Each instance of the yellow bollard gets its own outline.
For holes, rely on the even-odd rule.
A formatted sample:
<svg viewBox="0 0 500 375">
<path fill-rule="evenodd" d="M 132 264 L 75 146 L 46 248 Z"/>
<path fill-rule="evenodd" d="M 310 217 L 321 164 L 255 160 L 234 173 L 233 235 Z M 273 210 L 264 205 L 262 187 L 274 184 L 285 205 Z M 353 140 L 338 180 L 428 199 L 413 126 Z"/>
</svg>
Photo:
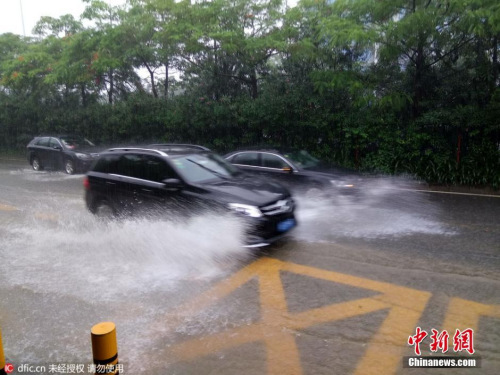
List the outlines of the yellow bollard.
<svg viewBox="0 0 500 375">
<path fill-rule="evenodd" d="M 115 324 L 111 322 L 102 322 L 93 326 L 91 330 L 92 350 L 94 363 L 96 366 L 96 374 L 119 374 L 118 357 L 116 330 Z"/>
<path fill-rule="evenodd" d="M 3 349 L 1 333 L 1 329 L 0 331 L 0 375 L 4 375 L 6 374 L 5 369 L 6 364 Z"/>
</svg>

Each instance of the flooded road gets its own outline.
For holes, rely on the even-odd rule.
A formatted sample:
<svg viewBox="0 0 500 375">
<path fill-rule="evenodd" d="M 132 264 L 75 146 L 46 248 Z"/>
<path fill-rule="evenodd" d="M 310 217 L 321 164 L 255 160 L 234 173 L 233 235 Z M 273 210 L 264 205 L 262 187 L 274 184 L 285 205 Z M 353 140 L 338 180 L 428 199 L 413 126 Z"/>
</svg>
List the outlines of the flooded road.
<svg viewBox="0 0 500 375">
<path fill-rule="evenodd" d="M 82 175 L 70 176 L 57 172 L 33 172 L 25 162 L 0 161 L 0 321 L 6 359 L 14 364 L 89 364 L 92 360 L 89 329 L 99 321 L 113 321 L 117 327 L 120 362 L 124 364 L 124 373 L 172 374 L 241 373 L 245 374 L 280 373 L 312 374 L 379 373 L 450 373 L 447 369 L 403 369 L 403 357 L 414 354 L 414 348 L 406 342 L 418 326 L 430 333 L 433 328 L 454 334 L 456 329 L 474 328 L 476 354 L 482 358 L 481 369 L 454 369 L 452 373 L 496 374 L 500 364 L 500 198 L 422 192 L 415 182 L 386 178 L 370 178 L 360 189 L 327 199 L 297 197 L 299 226 L 289 240 L 259 253 L 242 248 L 242 224 L 230 217 L 207 215 L 184 220 L 168 217 L 163 220 L 126 220 L 104 224 L 87 212 L 83 199 Z M 428 336 L 423 352 L 430 355 Z"/>
</svg>

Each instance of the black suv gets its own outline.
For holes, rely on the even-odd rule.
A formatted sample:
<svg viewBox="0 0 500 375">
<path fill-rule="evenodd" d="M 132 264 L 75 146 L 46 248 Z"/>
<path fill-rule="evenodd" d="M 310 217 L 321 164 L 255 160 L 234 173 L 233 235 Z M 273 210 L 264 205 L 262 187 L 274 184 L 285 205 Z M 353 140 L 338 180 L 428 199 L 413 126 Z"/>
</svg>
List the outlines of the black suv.
<svg viewBox="0 0 500 375">
<path fill-rule="evenodd" d="M 68 174 L 73 174 L 77 172 L 85 172 L 90 166 L 93 161 L 98 155 L 94 144 L 85 138 L 73 135 L 67 135 L 65 136 L 45 136 L 35 137 L 27 146 L 27 157 L 30 164 L 34 170 L 38 171 L 45 168 L 56 169 L 62 169 Z"/>
<path fill-rule="evenodd" d="M 278 184 L 265 181 L 248 175 L 212 152 L 194 148 L 181 148 L 168 153 L 154 148 L 115 148 L 102 153 L 99 158 L 93 165 L 84 180 L 86 205 L 91 212 L 100 216 L 110 216 L 147 213 L 152 214 L 169 215 L 171 210 L 191 213 L 198 212 L 202 209 L 220 209 L 235 213 L 246 219 L 249 224 L 247 233 L 246 247 L 259 247 L 268 245 L 281 237 L 296 225 L 294 214 L 295 204 L 288 190 Z"/>
</svg>

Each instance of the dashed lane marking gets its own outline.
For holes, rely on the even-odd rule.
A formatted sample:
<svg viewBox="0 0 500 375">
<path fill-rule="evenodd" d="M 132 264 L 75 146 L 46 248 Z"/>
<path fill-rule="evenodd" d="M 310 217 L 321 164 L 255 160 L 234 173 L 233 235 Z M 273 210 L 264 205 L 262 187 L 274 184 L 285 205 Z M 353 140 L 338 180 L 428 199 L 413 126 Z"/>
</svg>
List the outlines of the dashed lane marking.
<svg viewBox="0 0 500 375">
<path fill-rule="evenodd" d="M 58 221 L 59 217 L 58 215 L 45 213 L 36 212 L 33 215 L 34 218 L 42 220 L 55 222 Z M 14 206 L 0 203 L 0 211 L 8 211 L 10 212 L 15 211 L 19 211 L 19 208 L 18 208 Z"/>
<path fill-rule="evenodd" d="M 5 211 L 17 211 L 18 209 L 17 207 L 5 204 L 0 203 L 0 210 Z"/>
<path fill-rule="evenodd" d="M 46 221 L 57 222 L 59 218 L 59 216 L 55 214 L 41 213 L 34 213 L 33 216 L 34 218 Z"/>
<path fill-rule="evenodd" d="M 472 196 L 481 197 L 496 198 L 500 198 L 500 194 L 494 195 L 496 194 L 492 194 L 470 193 L 458 192 L 446 191 L 442 191 L 418 189 L 393 188 L 386 188 L 384 189 L 391 190 L 405 191 L 414 192 L 429 193 L 442 194 L 453 195 Z"/>
</svg>

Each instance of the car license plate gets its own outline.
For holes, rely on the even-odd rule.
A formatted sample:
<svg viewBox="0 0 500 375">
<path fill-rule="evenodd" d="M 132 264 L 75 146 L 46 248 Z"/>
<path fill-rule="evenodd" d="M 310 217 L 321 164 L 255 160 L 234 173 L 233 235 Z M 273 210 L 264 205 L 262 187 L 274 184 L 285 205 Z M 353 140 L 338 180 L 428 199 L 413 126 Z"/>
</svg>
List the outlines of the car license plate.
<svg viewBox="0 0 500 375">
<path fill-rule="evenodd" d="M 296 225 L 295 220 L 291 218 L 280 222 L 277 225 L 277 230 L 280 232 L 285 232 L 289 230 Z"/>
</svg>

